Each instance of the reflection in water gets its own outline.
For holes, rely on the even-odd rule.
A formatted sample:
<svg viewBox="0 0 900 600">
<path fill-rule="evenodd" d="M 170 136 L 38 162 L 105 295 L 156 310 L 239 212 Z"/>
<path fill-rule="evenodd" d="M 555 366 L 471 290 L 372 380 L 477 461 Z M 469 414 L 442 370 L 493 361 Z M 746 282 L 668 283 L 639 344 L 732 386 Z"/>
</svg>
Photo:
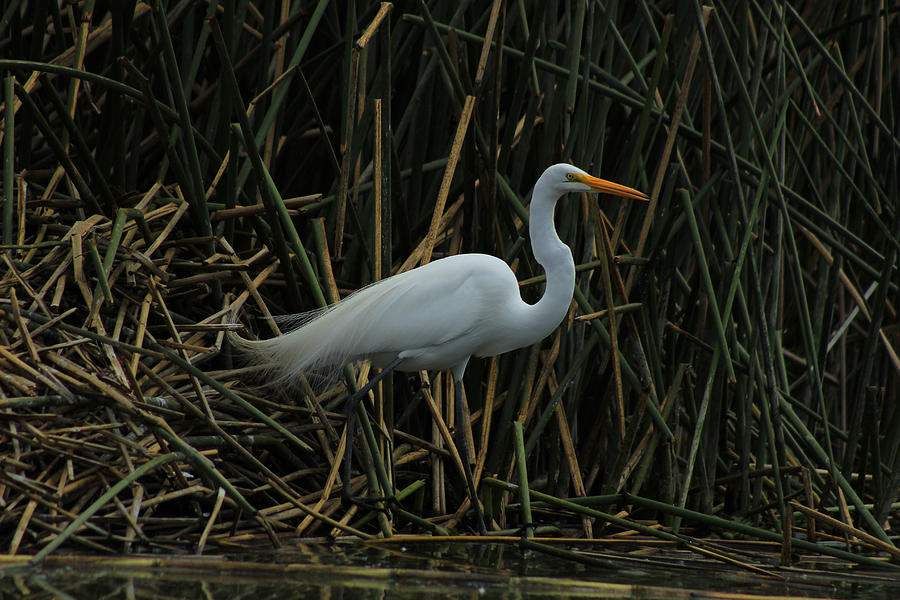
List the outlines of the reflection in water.
<svg viewBox="0 0 900 600">
<path fill-rule="evenodd" d="M 499 544 L 421 543 L 407 545 L 322 544 L 269 552 L 226 557 L 79 557 L 69 556 L 51 557 L 41 570 L 0 562 L 0 598 L 50 599 L 164 598 L 250 600 L 280 599 L 405 598 L 424 600 L 431 598 L 688 598 L 698 593 L 721 592 L 798 598 L 821 597 L 883 599 L 900 597 L 900 581 L 884 573 L 826 575 L 821 572 L 778 571 L 787 581 L 755 576 L 745 571 L 694 560 L 694 555 L 675 551 L 661 552 L 647 560 L 634 556 L 605 554 L 611 567 L 589 566 L 521 550 L 516 546 Z"/>
</svg>

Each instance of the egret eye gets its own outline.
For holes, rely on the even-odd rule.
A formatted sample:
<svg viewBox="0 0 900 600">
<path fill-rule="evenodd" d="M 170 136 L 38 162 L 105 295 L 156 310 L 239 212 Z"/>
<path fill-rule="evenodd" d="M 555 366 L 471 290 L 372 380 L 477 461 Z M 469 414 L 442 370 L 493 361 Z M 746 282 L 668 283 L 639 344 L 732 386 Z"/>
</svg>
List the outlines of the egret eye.
<svg viewBox="0 0 900 600">
<path fill-rule="evenodd" d="M 566 179 L 569 181 L 575 181 L 575 177 L 574 173 L 567 173 L 566 175 Z"/>
</svg>

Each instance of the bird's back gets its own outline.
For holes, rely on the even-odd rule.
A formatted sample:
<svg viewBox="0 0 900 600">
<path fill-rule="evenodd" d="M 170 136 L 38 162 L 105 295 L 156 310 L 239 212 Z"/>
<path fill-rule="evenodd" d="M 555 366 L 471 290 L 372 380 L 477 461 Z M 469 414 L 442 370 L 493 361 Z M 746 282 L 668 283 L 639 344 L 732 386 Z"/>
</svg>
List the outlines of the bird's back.
<svg viewBox="0 0 900 600">
<path fill-rule="evenodd" d="M 382 366 L 403 354 L 404 360 L 398 370 L 442 369 L 453 366 L 477 352 L 508 305 L 520 301 L 516 278 L 506 264 L 496 257 L 480 254 L 465 254 L 447 257 L 377 282 L 350 295 L 338 303 L 311 315 L 311 319 L 292 332 L 269 340 L 238 342 L 256 361 L 273 365 L 277 376 L 290 377 L 299 372 L 319 372 L 367 357 Z"/>
</svg>

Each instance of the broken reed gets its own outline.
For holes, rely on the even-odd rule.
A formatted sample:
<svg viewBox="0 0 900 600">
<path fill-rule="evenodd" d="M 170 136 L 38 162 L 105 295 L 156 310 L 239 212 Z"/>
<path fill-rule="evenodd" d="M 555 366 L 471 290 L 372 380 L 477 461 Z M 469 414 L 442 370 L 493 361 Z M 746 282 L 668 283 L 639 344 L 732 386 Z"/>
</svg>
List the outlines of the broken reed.
<svg viewBox="0 0 900 600">
<path fill-rule="evenodd" d="M 897 380 L 898 135 L 894 115 L 896 40 L 888 34 L 897 12 L 773 3 L 734 9 L 685 4 L 673 15 L 648 2 L 612 9 L 596 3 L 470 6 L 440 1 L 401 9 L 380 3 L 350 2 L 345 13 L 319 3 L 156 3 L 89 11 L 89 4 L 14 4 L 2 26 L 4 196 L 0 408 L 0 533 L 9 553 L 80 547 L 100 551 L 240 545 L 247 535 L 386 535 L 400 531 L 465 529 L 467 507 L 450 430 L 463 425 L 475 440 L 475 474 L 514 483 L 522 467 L 534 492 L 565 500 L 612 492 L 634 515 L 659 519 L 675 533 L 702 514 L 752 526 L 779 536 L 805 523 L 805 538 L 814 544 L 826 527 L 853 542 L 871 535 L 890 556 L 900 482 L 900 417 Z M 480 250 L 507 259 L 531 302 L 541 294 L 541 275 L 525 240 L 528 191 L 540 169 L 561 159 L 653 193 L 647 208 L 574 197 L 562 204 L 557 227 L 580 265 L 572 315 L 544 344 L 489 360 L 474 360 L 465 381 L 471 422 L 453 423 L 451 383 L 440 373 L 392 380 L 370 406 L 353 493 L 404 495 L 403 513 L 366 515 L 340 507 L 337 468 L 344 450 L 342 401 L 369 373 L 363 366 L 314 399 L 310 387 L 267 390 L 231 357 L 224 333 L 238 320 L 259 336 L 280 333 L 270 315 L 311 310 L 382 277 L 447 254 Z M 483 496 L 497 527 L 517 526 L 516 494 L 484 486 Z M 605 523 L 557 508 L 534 514 L 586 535 L 603 535 Z M 512 420 L 522 423 L 521 445 L 514 442 Z"/>
</svg>

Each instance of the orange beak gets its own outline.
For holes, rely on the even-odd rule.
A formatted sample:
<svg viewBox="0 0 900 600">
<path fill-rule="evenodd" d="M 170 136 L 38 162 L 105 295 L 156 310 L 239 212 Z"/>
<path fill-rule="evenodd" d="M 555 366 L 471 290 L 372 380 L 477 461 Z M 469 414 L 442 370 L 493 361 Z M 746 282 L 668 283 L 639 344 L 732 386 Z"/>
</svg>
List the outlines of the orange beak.
<svg viewBox="0 0 900 600">
<path fill-rule="evenodd" d="M 611 194 L 618 196 L 631 198 L 639 200 L 648 201 L 649 197 L 645 194 L 636 190 L 623 185 L 587 175 L 576 174 L 574 179 L 590 187 L 593 191 Z"/>
</svg>

